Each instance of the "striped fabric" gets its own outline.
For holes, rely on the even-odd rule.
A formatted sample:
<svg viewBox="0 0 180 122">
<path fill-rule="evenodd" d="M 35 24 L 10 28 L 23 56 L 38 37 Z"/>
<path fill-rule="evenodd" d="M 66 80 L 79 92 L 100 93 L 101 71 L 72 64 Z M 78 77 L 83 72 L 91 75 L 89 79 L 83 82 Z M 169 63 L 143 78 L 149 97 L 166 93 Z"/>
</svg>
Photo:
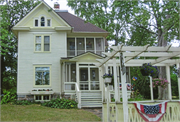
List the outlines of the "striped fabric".
<svg viewBox="0 0 180 122">
<path fill-rule="evenodd" d="M 143 119 L 147 122 L 159 122 L 165 113 L 166 111 L 167 105 L 167 101 L 161 103 L 160 104 L 150 105 L 141 104 L 136 102 L 134 104 L 138 112 Z"/>
</svg>

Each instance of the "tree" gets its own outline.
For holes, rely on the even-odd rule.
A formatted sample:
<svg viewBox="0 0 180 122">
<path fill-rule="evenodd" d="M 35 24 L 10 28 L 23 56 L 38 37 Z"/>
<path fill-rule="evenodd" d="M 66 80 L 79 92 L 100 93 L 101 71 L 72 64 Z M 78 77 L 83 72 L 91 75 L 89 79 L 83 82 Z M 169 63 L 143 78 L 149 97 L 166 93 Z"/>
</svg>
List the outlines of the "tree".
<svg viewBox="0 0 180 122">
<path fill-rule="evenodd" d="M 4 89 L 9 89 L 14 88 L 16 87 L 17 73 L 17 57 L 18 59 L 17 52 L 17 39 L 13 33 L 12 32 L 12 27 L 26 15 L 32 9 L 39 3 L 39 0 L 34 1 L 28 0 L 20 0 L 22 1 L 14 0 L 2 0 L 0 4 L 1 13 L 0 30 L 1 35 L 0 38 L 0 42 L 1 48 L 0 46 L 1 60 L 1 79 L 2 83 L 1 88 Z"/>
</svg>

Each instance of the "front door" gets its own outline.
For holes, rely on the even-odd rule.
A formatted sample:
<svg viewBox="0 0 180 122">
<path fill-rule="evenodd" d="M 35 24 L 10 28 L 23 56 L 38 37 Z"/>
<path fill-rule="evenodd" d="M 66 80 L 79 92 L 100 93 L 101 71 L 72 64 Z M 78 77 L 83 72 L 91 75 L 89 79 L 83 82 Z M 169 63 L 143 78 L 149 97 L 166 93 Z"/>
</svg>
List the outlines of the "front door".
<svg viewBox="0 0 180 122">
<path fill-rule="evenodd" d="M 87 64 L 86 66 L 79 66 L 79 77 L 80 83 L 79 81 L 80 90 L 100 90 L 99 81 L 99 71 L 97 67 L 93 66 Z"/>
</svg>

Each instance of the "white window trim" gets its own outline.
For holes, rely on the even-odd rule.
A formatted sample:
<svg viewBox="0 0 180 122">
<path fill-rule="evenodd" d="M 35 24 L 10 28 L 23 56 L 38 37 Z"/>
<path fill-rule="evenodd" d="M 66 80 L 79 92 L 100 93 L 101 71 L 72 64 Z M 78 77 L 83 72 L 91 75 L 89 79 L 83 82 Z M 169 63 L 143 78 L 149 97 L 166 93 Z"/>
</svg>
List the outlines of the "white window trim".
<svg viewBox="0 0 180 122">
<path fill-rule="evenodd" d="M 52 27 L 52 19 L 50 18 L 45 19 L 47 20 L 46 27 Z M 50 20 L 50 26 L 48 26 L 48 20 Z"/>
<path fill-rule="evenodd" d="M 33 27 L 39 27 L 39 18 L 34 18 L 33 21 Z M 38 26 L 35 26 L 35 20 L 38 20 Z"/>
<path fill-rule="evenodd" d="M 51 65 L 34 65 L 34 70 L 33 69 L 34 78 L 33 87 L 38 88 L 44 88 L 51 87 Z M 36 70 L 35 69 L 37 67 L 49 67 L 49 85 L 35 85 L 35 74 Z"/>
<path fill-rule="evenodd" d="M 43 27 L 41 28 L 48 27 L 52 27 L 52 18 L 48 17 L 45 16 L 47 15 L 41 14 L 43 15 L 39 15 L 39 17 L 33 19 L 33 27 Z M 41 26 L 41 17 L 44 17 L 45 21 L 43 22 L 45 22 L 45 26 Z M 35 26 L 35 20 L 38 20 L 38 26 Z M 47 23 L 48 21 L 46 20 L 50 20 L 50 26 L 46 25 L 49 23 Z"/>
<path fill-rule="evenodd" d="M 51 35 L 47 34 L 43 34 L 45 35 L 35 35 L 34 40 L 34 52 L 37 53 L 41 52 L 42 53 L 47 53 L 51 52 Z M 41 36 L 41 51 L 36 51 L 36 36 Z M 44 36 L 49 36 L 49 51 L 44 51 Z"/>
</svg>

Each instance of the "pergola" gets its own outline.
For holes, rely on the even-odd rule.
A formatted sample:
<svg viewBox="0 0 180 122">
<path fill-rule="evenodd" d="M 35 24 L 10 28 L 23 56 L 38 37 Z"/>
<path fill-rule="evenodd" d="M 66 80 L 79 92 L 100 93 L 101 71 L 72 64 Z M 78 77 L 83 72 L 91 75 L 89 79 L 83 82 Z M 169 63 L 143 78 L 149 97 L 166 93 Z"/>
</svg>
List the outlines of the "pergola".
<svg viewBox="0 0 180 122">
<path fill-rule="evenodd" d="M 142 66 L 143 63 L 151 63 L 151 65 L 161 66 L 165 66 L 166 68 L 166 79 L 170 82 L 168 85 L 168 99 L 172 101 L 171 83 L 170 72 L 170 66 L 176 64 L 177 68 L 179 68 L 180 61 L 179 56 L 180 58 L 180 47 L 171 47 L 171 45 L 164 47 L 158 47 L 146 45 L 144 46 L 126 46 L 122 45 L 117 46 L 113 46 L 109 47 L 114 50 L 112 52 L 104 53 L 105 56 L 106 54 L 106 58 L 102 59 L 96 59 L 100 62 L 96 64 L 95 65 L 99 67 L 101 75 L 105 74 L 103 73 L 108 73 L 108 66 L 113 66 L 114 76 L 114 83 L 115 89 L 114 87 L 115 93 L 115 102 L 120 102 L 119 93 L 119 82 L 117 79 L 117 72 L 116 67 L 120 65 L 121 72 L 120 70 L 119 75 L 121 75 L 122 93 L 123 103 L 124 121 L 126 122 L 128 118 L 128 108 L 127 91 L 126 87 L 122 87 L 126 85 L 126 73 L 123 69 L 126 67 L 129 67 Z M 151 102 L 152 100 L 153 102 L 153 92 L 152 81 L 152 77 L 150 77 Z M 180 78 L 178 78 L 178 83 L 179 97 L 180 99 Z M 179 57 L 176 59 L 171 59 L 174 57 Z M 103 86 L 103 79 L 101 79 L 101 82 Z M 151 58 L 156 56 L 156 59 Z M 105 94 L 105 91 L 103 91 L 103 94 Z M 145 58 L 148 57 L 148 59 Z"/>
</svg>

